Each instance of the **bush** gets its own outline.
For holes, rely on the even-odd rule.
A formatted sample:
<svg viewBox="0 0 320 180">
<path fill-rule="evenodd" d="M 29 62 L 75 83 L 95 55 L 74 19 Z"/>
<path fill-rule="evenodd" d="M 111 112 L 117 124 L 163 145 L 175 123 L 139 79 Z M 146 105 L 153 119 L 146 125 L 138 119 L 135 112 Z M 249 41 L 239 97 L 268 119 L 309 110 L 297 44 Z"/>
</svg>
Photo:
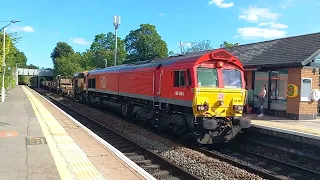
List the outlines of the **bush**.
<svg viewBox="0 0 320 180">
<path fill-rule="evenodd" d="M 30 83 L 30 77 L 24 76 L 19 76 L 18 79 L 19 80 L 18 83 L 20 85 L 29 85 Z"/>
</svg>

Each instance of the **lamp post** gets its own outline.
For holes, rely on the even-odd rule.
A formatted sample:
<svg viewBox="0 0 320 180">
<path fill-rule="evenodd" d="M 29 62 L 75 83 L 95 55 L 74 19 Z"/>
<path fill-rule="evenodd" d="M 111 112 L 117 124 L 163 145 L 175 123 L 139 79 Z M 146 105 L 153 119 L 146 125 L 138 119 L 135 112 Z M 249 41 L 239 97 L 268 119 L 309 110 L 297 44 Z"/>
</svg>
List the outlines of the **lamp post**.
<svg viewBox="0 0 320 180">
<path fill-rule="evenodd" d="M 107 63 L 107 59 L 104 59 L 105 63 L 105 68 L 109 67 L 108 66 Z"/>
<path fill-rule="evenodd" d="M 17 22 L 21 22 L 20 21 L 14 20 L 10 21 L 0 21 L 1 22 L 11 22 L 2 28 L 0 29 L 3 30 L 3 60 L 2 64 L 3 68 L 2 79 L 1 97 L 1 102 L 4 102 L 5 96 L 5 89 L 4 85 L 5 77 L 5 65 L 6 67 L 5 60 L 5 35 L 6 27 L 8 27 L 8 26 Z"/>
<path fill-rule="evenodd" d="M 3 60 L 2 64 L 3 68 L 2 77 L 2 81 L 1 96 L 1 102 L 4 102 L 5 96 L 5 89 L 4 85 L 5 81 L 5 32 L 6 28 L 3 28 Z"/>
<path fill-rule="evenodd" d="M 116 66 L 117 54 L 117 31 L 120 24 L 120 16 L 115 15 L 114 18 L 115 35 L 115 45 L 114 60 L 114 66 Z"/>
<path fill-rule="evenodd" d="M 16 85 L 18 85 L 18 63 L 16 63 L 15 73 L 16 81 Z"/>
</svg>

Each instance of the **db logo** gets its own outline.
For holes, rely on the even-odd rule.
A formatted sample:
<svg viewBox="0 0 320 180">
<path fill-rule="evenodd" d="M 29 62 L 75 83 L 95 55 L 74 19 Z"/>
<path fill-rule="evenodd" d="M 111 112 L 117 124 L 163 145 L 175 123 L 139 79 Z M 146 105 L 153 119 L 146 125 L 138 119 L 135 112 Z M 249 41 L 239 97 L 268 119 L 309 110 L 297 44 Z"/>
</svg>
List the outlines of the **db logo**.
<svg viewBox="0 0 320 180">
<path fill-rule="evenodd" d="M 101 86 L 102 88 L 106 88 L 106 77 L 101 77 Z"/>
</svg>

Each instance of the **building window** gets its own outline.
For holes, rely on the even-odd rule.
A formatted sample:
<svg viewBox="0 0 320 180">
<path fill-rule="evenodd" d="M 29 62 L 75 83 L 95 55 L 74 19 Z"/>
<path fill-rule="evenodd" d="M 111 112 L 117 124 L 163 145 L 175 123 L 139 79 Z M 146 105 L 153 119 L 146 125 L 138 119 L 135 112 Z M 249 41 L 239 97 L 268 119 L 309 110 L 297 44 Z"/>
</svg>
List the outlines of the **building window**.
<svg viewBox="0 0 320 180">
<path fill-rule="evenodd" d="M 266 101 L 264 105 L 264 108 L 268 108 L 268 102 L 270 102 L 270 109 L 275 110 L 286 110 L 287 87 L 288 83 L 288 70 L 286 69 L 281 69 L 279 70 L 274 71 L 270 71 L 260 72 L 258 70 L 255 74 L 255 84 L 254 93 L 258 95 L 261 90 L 261 85 L 265 85 L 267 89 L 267 97 Z M 258 98 L 254 98 L 256 99 L 254 101 L 255 107 L 259 106 Z M 269 77 L 270 74 L 270 79 Z"/>
<path fill-rule="evenodd" d="M 300 101 L 310 101 L 310 97 L 309 97 L 312 90 L 312 78 L 302 78 L 301 83 L 300 97 L 301 97 Z"/>
<path fill-rule="evenodd" d="M 174 71 L 174 87 L 185 87 L 191 85 L 191 80 L 190 71 L 188 70 L 177 70 L 179 71 Z"/>
<path fill-rule="evenodd" d="M 286 101 L 287 95 L 288 75 L 288 70 L 286 69 L 280 69 L 282 70 L 275 71 L 271 71 L 271 76 L 270 83 L 271 81 L 270 102 L 270 109 L 277 110 L 286 110 Z"/>
<path fill-rule="evenodd" d="M 259 94 L 261 90 L 263 85 L 265 85 L 267 88 L 267 93 L 266 100 L 264 106 L 264 108 L 268 108 L 268 90 L 269 82 L 268 84 L 269 77 L 269 73 L 268 71 L 262 72 L 264 71 L 256 71 L 255 74 L 254 92 L 254 94 L 257 95 Z M 254 105 L 255 107 L 259 107 L 259 101 L 257 97 L 255 96 L 254 101 Z"/>
<path fill-rule="evenodd" d="M 314 58 L 313 62 L 319 64 L 320 64 L 320 54 L 319 54 Z"/>
</svg>

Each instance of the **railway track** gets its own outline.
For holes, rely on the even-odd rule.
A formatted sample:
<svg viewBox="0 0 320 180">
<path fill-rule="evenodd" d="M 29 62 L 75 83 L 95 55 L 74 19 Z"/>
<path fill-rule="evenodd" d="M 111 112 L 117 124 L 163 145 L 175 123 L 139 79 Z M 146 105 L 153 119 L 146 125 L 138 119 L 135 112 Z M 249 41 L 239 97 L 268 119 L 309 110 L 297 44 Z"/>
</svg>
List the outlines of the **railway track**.
<svg viewBox="0 0 320 180">
<path fill-rule="evenodd" d="M 44 93 L 37 91 L 38 92 L 53 103 L 76 119 L 82 124 L 121 152 L 127 157 L 147 172 L 157 179 L 166 180 L 173 180 L 186 179 L 188 180 L 199 179 L 199 178 L 175 165 L 167 161 L 156 154 L 142 147 L 118 133 L 101 124 L 93 119 L 81 113 L 67 105 L 57 101 Z"/>
<path fill-rule="evenodd" d="M 251 166 L 256 169 L 260 168 L 264 171 L 270 175 L 270 178 L 284 179 L 305 179 L 316 180 L 320 179 L 319 156 L 315 155 L 311 153 L 303 152 L 299 149 L 292 149 L 283 147 L 282 143 L 282 139 L 278 139 L 278 143 L 273 143 L 267 142 L 269 138 L 275 138 L 273 137 L 264 136 L 263 135 L 264 139 L 258 138 L 254 138 L 246 136 L 240 138 L 236 143 L 232 144 L 224 149 L 218 151 L 224 154 L 238 159 Z"/>
<path fill-rule="evenodd" d="M 210 157 L 216 158 L 220 160 L 228 163 L 239 168 L 247 170 L 247 171 L 255 174 L 265 179 L 275 180 L 282 179 L 282 178 L 269 172 L 264 169 L 257 166 L 253 166 L 245 161 L 239 161 L 239 159 L 235 159 L 234 156 L 235 158 L 234 154 L 228 154 L 217 151 L 210 148 L 203 147 L 201 148 L 192 148 L 194 149 L 205 154 L 206 155 Z"/>
<path fill-rule="evenodd" d="M 204 147 L 186 146 L 189 148 L 202 153 L 209 157 L 211 157 L 227 163 L 239 168 L 246 170 L 246 171 L 257 175 L 265 179 L 301 179 L 302 175 L 308 174 L 302 178 L 303 180 L 306 177 L 310 179 L 317 179 L 317 173 L 309 169 L 298 166 L 295 166 L 289 163 L 280 161 L 272 156 L 265 156 L 257 152 L 253 152 L 248 149 L 244 148 L 239 148 L 246 144 L 250 144 L 253 146 L 259 147 L 259 144 L 254 144 L 253 145 L 254 141 L 245 140 L 247 141 L 237 141 L 238 143 L 233 143 L 217 150 L 208 147 Z M 162 166 L 154 165 L 148 166 L 145 170 L 152 173 L 161 175 L 159 179 L 162 177 L 167 178 L 169 170 L 157 168 L 155 167 L 166 167 L 166 165 Z M 137 164 L 142 163 L 148 163 L 151 161 L 146 161 L 144 160 L 149 159 L 147 155 L 143 157 L 139 154 L 144 154 L 140 150 L 138 153 L 126 151 L 123 152 L 128 156 L 133 158 Z M 115 140 L 116 144 L 114 146 L 121 151 L 122 146 L 124 146 L 125 150 L 128 150 L 123 144 L 122 140 Z M 112 139 L 107 140 L 107 137 L 115 138 L 108 133 L 97 134 L 102 137 L 107 134 L 106 141 L 112 144 Z M 69 104 L 63 106 L 68 106 L 64 108 L 69 108 L 73 105 Z M 154 173 L 152 168 L 156 168 L 158 170 Z M 169 139 L 174 139 L 168 136 L 166 134 L 165 137 Z M 85 116 L 88 119 L 92 119 L 89 121 L 94 121 L 92 118 Z M 279 150 L 279 147 L 273 149 L 273 151 Z M 50 97 L 51 101 L 55 101 L 55 99 Z M 171 175 L 176 177 L 179 178 L 179 175 Z M 181 171 L 185 172 L 183 169 L 178 167 Z M 147 150 L 149 154 L 150 153 L 154 154 L 154 153 Z M 175 166 L 174 164 L 167 162 L 173 166 Z M 143 128 L 149 131 L 151 129 Z M 159 158 L 163 158 L 157 155 L 155 155 Z M 141 165 L 141 167 L 146 167 L 145 165 Z M 98 130 L 93 130 L 98 132 L 99 132 L 99 128 Z M 57 101 L 56 103 L 62 103 Z M 177 142 L 177 139 L 173 140 Z M 158 162 L 155 159 L 154 162 Z M 118 117 L 120 116 L 114 115 Z M 90 126 L 90 122 L 88 122 Z M 122 138 L 126 139 L 125 137 Z"/>
<path fill-rule="evenodd" d="M 261 146 L 274 149 L 275 150 L 295 155 L 318 161 L 320 161 L 320 153 L 319 155 L 320 148 L 307 144 L 299 142 L 288 140 L 290 139 L 281 138 L 264 134 L 258 133 L 254 131 L 246 131 L 244 136 L 240 136 L 242 140 L 242 142 L 247 141 L 256 145 L 257 146 Z"/>
</svg>

